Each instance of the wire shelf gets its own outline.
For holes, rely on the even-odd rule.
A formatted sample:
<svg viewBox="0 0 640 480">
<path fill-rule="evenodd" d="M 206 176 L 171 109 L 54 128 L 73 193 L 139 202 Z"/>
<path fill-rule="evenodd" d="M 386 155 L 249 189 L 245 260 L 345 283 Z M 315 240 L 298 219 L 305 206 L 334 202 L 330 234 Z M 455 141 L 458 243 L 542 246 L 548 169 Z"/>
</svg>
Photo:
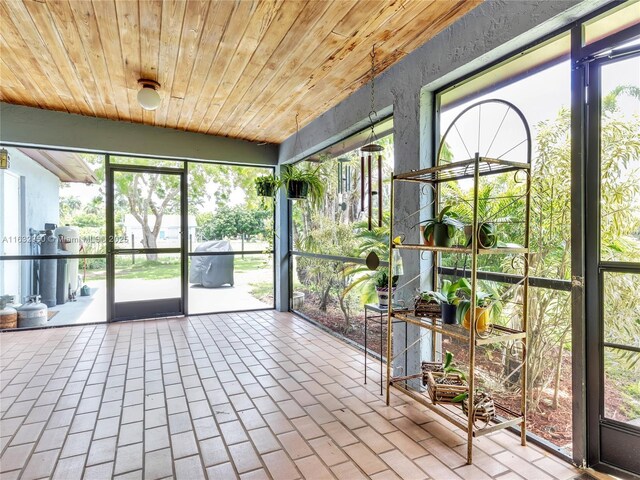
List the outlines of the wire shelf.
<svg viewBox="0 0 640 480">
<path fill-rule="evenodd" d="M 402 311 L 395 311 L 390 315 L 400 320 L 461 340 L 468 341 L 470 336 L 469 331 L 459 324 L 443 324 L 440 318 L 418 317 L 404 310 Z M 498 325 L 492 325 L 489 332 L 484 336 L 476 335 L 475 345 L 484 345 L 511 341 L 526 338 L 526 332 Z"/>
<path fill-rule="evenodd" d="M 476 162 L 476 158 L 460 161 L 419 170 L 411 171 L 393 176 L 394 180 L 425 183 L 437 183 L 460 180 L 474 177 Z M 485 157 L 479 157 L 478 162 L 479 176 L 484 176 L 520 170 L 530 170 L 532 166 L 528 163 L 509 161 L 505 160 Z"/>
</svg>

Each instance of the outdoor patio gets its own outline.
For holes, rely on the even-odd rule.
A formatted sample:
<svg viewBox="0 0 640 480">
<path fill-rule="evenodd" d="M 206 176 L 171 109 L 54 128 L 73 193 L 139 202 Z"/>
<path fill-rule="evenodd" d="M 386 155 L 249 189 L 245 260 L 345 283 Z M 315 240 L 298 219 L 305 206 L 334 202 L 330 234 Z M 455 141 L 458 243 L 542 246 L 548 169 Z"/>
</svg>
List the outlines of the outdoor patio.
<svg viewBox="0 0 640 480">
<path fill-rule="evenodd" d="M 392 406 L 386 407 L 373 373 L 367 385 L 363 385 L 363 354 L 292 314 L 266 311 L 22 332 L 6 333 L 0 336 L 2 397 L 0 430 L 3 453 L 0 468 L 3 479 L 32 479 L 50 476 L 57 479 L 194 478 L 355 479 L 363 478 L 454 479 L 570 479 L 581 473 L 535 446 L 521 447 L 517 436 L 503 431 L 477 440 L 474 465 L 466 465 L 463 433 L 454 429 L 404 395 L 392 393 Z"/>
</svg>

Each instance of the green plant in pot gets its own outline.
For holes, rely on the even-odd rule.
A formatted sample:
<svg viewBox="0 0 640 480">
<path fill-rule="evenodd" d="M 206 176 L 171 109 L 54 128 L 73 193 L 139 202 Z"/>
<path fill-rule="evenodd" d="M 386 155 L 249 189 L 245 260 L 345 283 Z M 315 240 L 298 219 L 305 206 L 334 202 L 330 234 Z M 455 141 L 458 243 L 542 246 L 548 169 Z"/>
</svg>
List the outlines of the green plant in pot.
<svg viewBox="0 0 640 480">
<path fill-rule="evenodd" d="M 278 177 L 273 175 L 267 175 L 258 177 L 254 180 L 255 184 L 256 190 L 257 195 L 263 197 L 274 197 L 277 191 L 280 187 L 282 183 Z"/>
<path fill-rule="evenodd" d="M 453 353 L 447 350 L 445 354 L 445 361 L 443 365 L 443 372 L 445 377 L 451 374 L 459 374 L 462 380 L 466 380 L 466 376 L 463 371 L 460 370 L 454 366 L 453 361 L 454 356 Z"/>
<path fill-rule="evenodd" d="M 497 291 L 489 292 L 482 291 L 478 286 L 476 289 L 476 297 L 475 302 L 471 302 L 471 283 L 466 279 L 461 279 L 460 284 L 457 290 L 458 295 L 464 296 L 458 302 L 456 312 L 456 321 L 461 324 L 468 330 L 471 328 L 472 304 L 474 304 L 476 320 L 476 331 L 481 334 L 486 333 L 490 328 L 494 320 L 500 316 L 503 306 Z"/>
<path fill-rule="evenodd" d="M 423 222 L 424 226 L 423 235 L 426 244 L 429 245 L 432 240 L 434 246 L 441 247 L 451 247 L 456 231 L 463 228 L 463 224 L 453 213 L 448 214 L 452 207 L 450 205 L 443 208 L 436 218 L 427 220 Z"/>
<path fill-rule="evenodd" d="M 478 241 L 478 246 L 481 248 L 493 248 L 497 246 L 498 242 L 497 228 L 494 223 L 487 222 L 483 222 L 478 225 L 477 237 Z M 467 247 L 470 247 L 472 242 L 472 225 L 465 225 L 464 230 L 467 241 Z"/>
<path fill-rule="evenodd" d="M 389 278 L 386 270 L 378 270 L 373 277 L 373 281 L 375 284 L 379 306 L 384 307 L 388 306 L 389 302 L 393 302 L 393 296 L 399 278 L 396 274 L 392 278 L 392 288 L 390 293 L 389 288 Z"/>
<path fill-rule="evenodd" d="M 456 315 L 457 309 L 457 305 L 460 299 L 457 295 L 457 291 L 461 287 L 463 278 L 455 282 L 445 279 L 442 282 L 440 290 L 440 294 L 444 300 L 441 303 L 441 319 L 444 324 L 457 324 L 457 319 Z"/>
<path fill-rule="evenodd" d="M 300 168 L 291 167 L 285 170 L 282 175 L 282 181 L 286 189 L 288 199 L 305 199 L 308 197 L 315 203 L 319 202 L 324 195 L 325 189 L 325 185 L 318 173 L 319 167 L 312 171 Z"/>
</svg>

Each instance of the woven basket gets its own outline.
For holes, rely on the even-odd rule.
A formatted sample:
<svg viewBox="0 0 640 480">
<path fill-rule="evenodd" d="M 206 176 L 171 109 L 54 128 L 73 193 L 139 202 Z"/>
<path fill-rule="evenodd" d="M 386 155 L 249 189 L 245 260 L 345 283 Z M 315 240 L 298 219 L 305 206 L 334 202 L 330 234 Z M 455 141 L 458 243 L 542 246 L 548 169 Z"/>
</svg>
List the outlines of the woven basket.
<svg viewBox="0 0 640 480">
<path fill-rule="evenodd" d="M 495 417 L 496 411 L 494 402 L 490 395 L 483 393 L 474 395 L 474 403 L 475 407 L 474 418 L 474 424 L 477 422 L 482 422 L 485 426 Z M 468 411 L 469 407 L 468 398 L 463 400 L 462 407 L 464 414 L 468 416 Z"/>
<path fill-rule="evenodd" d="M 423 361 L 421 366 L 423 378 L 423 385 L 427 385 L 427 373 L 432 372 L 443 373 L 443 364 L 440 362 L 429 362 Z"/>
<path fill-rule="evenodd" d="M 447 404 L 456 403 L 452 400 L 457 396 L 468 391 L 468 386 L 459 374 L 448 374 L 433 372 L 427 372 L 427 388 L 430 398 L 434 404 L 440 403 Z M 446 376 L 448 383 L 444 384 L 440 383 Z"/>
<path fill-rule="evenodd" d="M 427 301 L 423 300 L 419 295 L 414 302 L 414 312 L 415 316 L 420 317 L 441 318 L 441 307 L 438 303 L 431 301 Z"/>
</svg>

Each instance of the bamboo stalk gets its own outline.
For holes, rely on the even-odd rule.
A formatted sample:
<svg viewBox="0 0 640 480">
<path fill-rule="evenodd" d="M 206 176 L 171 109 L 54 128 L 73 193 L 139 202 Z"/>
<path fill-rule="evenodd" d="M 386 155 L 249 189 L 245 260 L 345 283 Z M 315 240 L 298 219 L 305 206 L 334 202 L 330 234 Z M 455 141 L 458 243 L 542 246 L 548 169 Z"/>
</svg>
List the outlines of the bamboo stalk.
<svg viewBox="0 0 640 480">
<path fill-rule="evenodd" d="M 479 185 L 479 164 L 480 158 L 478 153 L 476 153 L 475 160 L 474 183 L 473 218 L 472 229 L 472 254 L 471 277 L 471 304 L 470 313 L 471 317 L 470 326 L 469 349 L 469 398 L 473 399 L 475 391 L 475 354 L 476 324 L 477 320 L 476 309 L 477 281 L 478 231 L 478 207 Z M 475 406 L 473 401 L 469 402 L 468 427 L 467 464 L 472 464 L 473 450 L 473 421 L 475 413 Z"/>
</svg>

